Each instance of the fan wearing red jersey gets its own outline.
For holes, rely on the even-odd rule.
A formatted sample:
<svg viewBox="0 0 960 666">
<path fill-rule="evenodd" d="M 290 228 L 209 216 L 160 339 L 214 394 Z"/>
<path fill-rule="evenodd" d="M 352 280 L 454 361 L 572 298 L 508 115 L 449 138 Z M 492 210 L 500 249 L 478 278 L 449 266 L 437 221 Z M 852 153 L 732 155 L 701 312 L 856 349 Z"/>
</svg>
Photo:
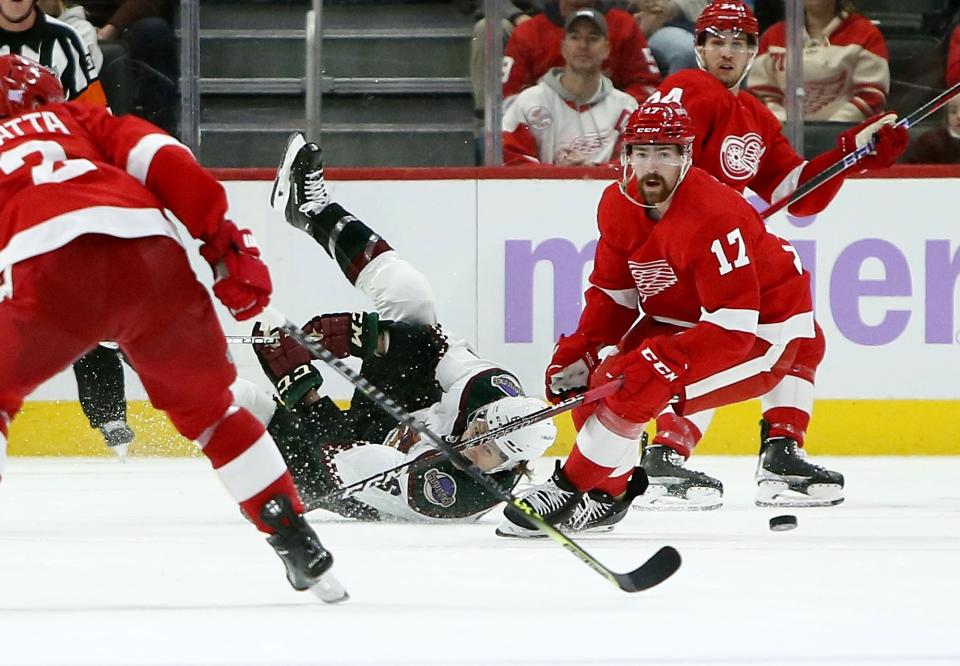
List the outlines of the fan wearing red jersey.
<svg viewBox="0 0 960 666">
<path fill-rule="evenodd" d="M 738 0 L 713 1 L 703 10 L 696 24 L 696 54 L 701 70 L 687 70 L 668 77 L 649 101 L 677 102 L 686 108 L 694 124 L 693 162 L 740 193 L 748 187 L 769 202 L 780 200 L 821 171 L 873 138 L 877 151 L 857 164 L 862 169 L 882 168 L 894 163 L 908 143 L 905 129 L 894 127 L 895 114 L 877 115 L 839 135 L 837 147 L 807 162 L 795 153 L 781 132 L 780 123 L 766 106 L 740 88 L 756 57 L 760 28 L 752 12 Z M 655 502 L 661 507 L 673 504 L 680 508 L 715 508 L 721 505 L 722 486 L 719 481 L 699 472 L 683 469 L 684 460 L 689 457 L 712 418 L 709 412 L 686 419 L 669 410 L 658 418 L 656 435 L 643 463 L 651 478 L 651 487 L 667 494 Z M 762 398 L 761 450 L 768 450 L 767 439 L 788 438 L 802 448 L 813 405 L 815 370 L 825 354 L 824 335 L 817 324 L 815 337 L 803 342 L 794 365 L 787 377 Z M 844 180 L 841 175 L 788 207 L 794 215 L 812 215 L 827 207 Z M 771 497 L 766 491 L 758 492 L 757 503 L 818 505 L 835 502 L 811 497 Z M 649 500 L 657 497 L 655 492 L 646 494 Z"/>
<path fill-rule="evenodd" d="M 333 560 L 302 516 L 302 502 L 281 456 L 262 424 L 248 411 L 235 405 L 229 388 L 237 373 L 228 357 L 224 335 L 206 290 L 196 279 L 174 227 L 164 212 L 169 209 L 202 244 L 200 252 L 215 270 L 214 293 L 238 320 L 253 317 L 265 308 L 272 290 L 269 274 L 249 231 L 241 230 L 225 218 L 228 204 L 222 186 L 195 161 L 187 148 L 151 124 L 131 116 L 114 117 L 104 107 L 67 102 L 55 73 L 18 55 L 2 55 L 0 61 L 0 337 L 0 474 L 4 473 L 8 427 L 29 393 L 103 340 L 115 340 L 140 377 L 154 406 L 165 411 L 179 432 L 199 444 L 246 517 L 263 532 L 286 565 L 288 581 L 297 589 L 311 589 L 327 601 L 341 600 L 346 594 L 329 572 Z"/>
<path fill-rule="evenodd" d="M 584 493 L 598 489 L 616 498 L 624 494 L 643 428 L 671 404 L 678 415 L 690 414 L 761 395 L 778 383 L 792 366 L 801 342 L 815 337 L 809 279 L 790 244 L 767 231 L 757 212 L 738 194 L 692 164 L 693 124 L 685 110 L 676 104 L 644 103 L 631 117 L 623 142 L 624 179 L 605 189 L 598 208 L 599 239 L 584 310 L 573 338 L 592 351 L 616 343 L 618 351 L 599 364 L 590 379 L 591 389 L 622 376 L 623 387 L 602 402 L 574 410 L 574 422 L 579 426 L 574 451 L 546 483 L 532 488 L 523 498 L 548 520 L 561 525 Z M 839 493 L 843 476 L 809 464 L 798 454 L 795 443 L 762 460 L 761 469 L 777 476 L 776 483 L 802 474 L 811 493 Z M 521 513 L 508 507 L 498 532 L 509 537 L 533 534 Z"/>
</svg>

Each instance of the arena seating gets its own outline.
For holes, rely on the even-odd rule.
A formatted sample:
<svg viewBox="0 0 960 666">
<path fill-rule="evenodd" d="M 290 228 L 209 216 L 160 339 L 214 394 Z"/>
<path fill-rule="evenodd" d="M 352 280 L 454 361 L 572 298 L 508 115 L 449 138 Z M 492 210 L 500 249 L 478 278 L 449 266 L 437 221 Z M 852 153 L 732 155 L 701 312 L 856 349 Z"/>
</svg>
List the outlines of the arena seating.
<svg viewBox="0 0 960 666">
<path fill-rule="evenodd" d="M 471 164 L 473 159 L 472 120 L 468 65 L 472 21 L 447 3 L 326 2 L 323 11 L 323 143 L 330 165 L 435 166 Z M 289 132 L 304 128 L 305 15 L 310 3 L 209 0 L 201 5 L 201 161 L 210 166 L 273 166 Z"/>
</svg>

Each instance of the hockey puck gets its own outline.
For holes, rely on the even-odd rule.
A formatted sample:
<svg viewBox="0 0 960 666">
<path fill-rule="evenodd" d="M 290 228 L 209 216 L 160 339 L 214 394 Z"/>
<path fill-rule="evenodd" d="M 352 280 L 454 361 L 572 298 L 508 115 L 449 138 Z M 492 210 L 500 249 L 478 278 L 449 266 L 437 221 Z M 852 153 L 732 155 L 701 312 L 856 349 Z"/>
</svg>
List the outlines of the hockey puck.
<svg viewBox="0 0 960 666">
<path fill-rule="evenodd" d="M 796 516 L 787 514 L 773 517 L 769 519 L 769 528 L 773 531 L 784 531 L 791 530 L 797 527 L 798 522 Z"/>
</svg>

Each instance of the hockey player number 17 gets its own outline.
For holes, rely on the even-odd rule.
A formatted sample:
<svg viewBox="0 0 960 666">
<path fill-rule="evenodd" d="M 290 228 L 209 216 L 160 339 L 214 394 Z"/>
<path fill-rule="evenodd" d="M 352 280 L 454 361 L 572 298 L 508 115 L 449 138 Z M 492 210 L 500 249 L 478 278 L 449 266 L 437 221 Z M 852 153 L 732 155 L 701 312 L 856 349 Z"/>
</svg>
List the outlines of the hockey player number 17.
<svg viewBox="0 0 960 666">
<path fill-rule="evenodd" d="M 721 276 L 729 273 L 736 268 L 748 265 L 750 260 L 746 253 L 746 247 L 739 228 L 736 228 L 726 235 L 727 244 L 735 248 L 736 256 L 732 264 L 728 258 L 724 247 L 720 238 L 715 239 L 710 247 L 711 250 L 716 257 L 719 263 L 719 273 Z"/>
<path fill-rule="evenodd" d="M 0 170 L 8 175 L 25 166 L 25 157 L 38 152 L 42 156 L 42 161 L 31 169 L 31 175 L 35 185 L 65 182 L 97 168 L 91 161 L 84 159 L 68 159 L 62 146 L 55 141 L 31 140 L 19 145 L 0 154 Z"/>
</svg>

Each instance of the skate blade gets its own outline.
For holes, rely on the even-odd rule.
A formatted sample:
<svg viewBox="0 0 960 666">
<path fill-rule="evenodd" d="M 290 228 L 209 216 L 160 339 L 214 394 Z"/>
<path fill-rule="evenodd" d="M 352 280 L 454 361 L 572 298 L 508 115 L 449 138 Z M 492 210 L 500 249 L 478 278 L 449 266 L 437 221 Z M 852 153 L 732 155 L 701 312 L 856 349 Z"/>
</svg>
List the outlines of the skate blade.
<svg viewBox="0 0 960 666">
<path fill-rule="evenodd" d="M 791 490 L 787 483 L 779 481 L 763 481 L 758 483 L 758 489 L 755 504 L 760 507 L 791 507 L 795 508 L 812 507 L 825 507 L 838 505 L 844 501 L 843 491 L 842 487 L 836 484 L 811 484 L 808 488 L 806 493 Z"/>
<path fill-rule="evenodd" d="M 288 142 L 276 174 L 270 197 L 271 208 L 279 212 L 284 212 L 290 191 L 290 182 L 289 173 L 293 162 L 301 147 L 306 144 L 303 134 L 299 132 L 295 132 L 288 137 Z"/>
<path fill-rule="evenodd" d="M 560 531 L 565 534 L 578 535 L 586 535 L 603 534 L 611 532 L 615 529 L 616 525 L 601 525 L 578 530 L 570 529 L 561 526 Z"/>
<path fill-rule="evenodd" d="M 122 464 L 126 463 L 127 459 L 129 444 L 119 444 L 108 448 L 117 456 L 120 463 Z"/>
<path fill-rule="evenodd" d="M 314 585 L 309 588 L 310 592 L 324 602 L 330 604 L 343 602 L 349 600 L 349 594 L 337 578 L 330 573 L 324 573 Z"/>
<path fill-rule="evenodd" d="M 508 538 L 547 538 L 546 534 L 538 530 L 532 530 L 521 527 L 505 519 L 496 529 L 495 534 L 498 536 Z"/>
<path fill-rule="evenodd" d="M 632 509 L 644 511 L 708 511 L 720 508 L 723 504 L 722 494 L 714 488 L 694 487 L 687 489 L 685 498 L 669 494 L 663 485 L 651 485 L 643 495 L 637 497 L 631 506 Z"/>
</svg>

